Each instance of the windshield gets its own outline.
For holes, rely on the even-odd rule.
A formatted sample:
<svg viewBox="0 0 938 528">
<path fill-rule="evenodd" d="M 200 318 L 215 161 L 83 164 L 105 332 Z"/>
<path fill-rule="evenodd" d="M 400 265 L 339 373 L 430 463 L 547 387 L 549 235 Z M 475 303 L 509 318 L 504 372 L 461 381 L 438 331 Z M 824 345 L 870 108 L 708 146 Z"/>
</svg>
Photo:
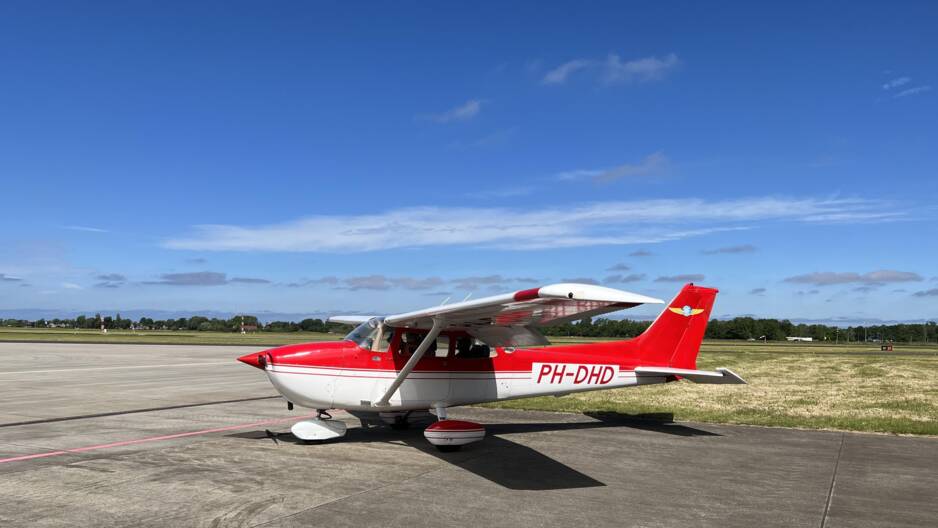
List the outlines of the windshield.
<svg viewBox="0 0 938 528">
<path fill-rule="evenodd" d="M 377 336 L 381 321 L 381 318 L 372 318 L 357 327 L 346 335 L 345 339 L 352 341 L 362 348 L 371 349 Z"/>
</svg>

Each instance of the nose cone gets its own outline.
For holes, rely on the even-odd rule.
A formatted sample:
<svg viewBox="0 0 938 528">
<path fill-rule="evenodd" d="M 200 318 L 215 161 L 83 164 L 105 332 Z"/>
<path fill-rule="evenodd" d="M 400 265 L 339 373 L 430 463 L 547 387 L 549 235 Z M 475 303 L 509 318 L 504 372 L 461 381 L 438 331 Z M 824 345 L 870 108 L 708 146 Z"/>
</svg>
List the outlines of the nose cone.
<svg viewBox="0 0 938 528">
<path fill-rule="evenodd" d="M 238 358 L 238 360 L 244 363 L 259 369 L 265 369 L 264 352 L 256 352 L 250 354 L 244 355 Z"/>
</svg>

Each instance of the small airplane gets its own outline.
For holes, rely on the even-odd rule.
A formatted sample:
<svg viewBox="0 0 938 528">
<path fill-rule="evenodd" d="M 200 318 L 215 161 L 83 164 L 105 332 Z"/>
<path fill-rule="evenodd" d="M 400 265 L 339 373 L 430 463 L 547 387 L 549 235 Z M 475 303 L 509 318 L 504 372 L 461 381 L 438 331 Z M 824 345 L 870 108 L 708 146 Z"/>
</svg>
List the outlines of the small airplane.
<svg viewBox="0 0 938 528">
<path fill-rule="evenodd" d="M 484 427 L 477 423 L 447 419 L 447 408 L 504 400 L 665 383 L 686 379 L 696 383 L 745 384 L 744 380 L 728 369 L 696 370 L 696 359 L 718 290 L 687 283 L 642 335 L 628 340 L 546 347 L 550 342 L 537 330 L 537 326 L 560 324 L 646 304 L 664 304 L 658 299 L 597 285 L 561 283 L 389 316 L 330 316 L 329 321 L 358 325 L 341 341 L 288 345 L 242 356 L 238 360 L 263 370 L 291 409 L 296 405 L 316 409 L 318 417 L 296 423 L 290 430 L 297 438 L 307 441 L 326 440 L 346 435 L 346 423 L 332 418 L 328 411 L 342 408 L 365 422 L 382 422 L 400 430 L 435 413 L 437 420 L 423 431 L 428 441 L 443 451 L 452 451 L 485 437 Z"/>
</svg>

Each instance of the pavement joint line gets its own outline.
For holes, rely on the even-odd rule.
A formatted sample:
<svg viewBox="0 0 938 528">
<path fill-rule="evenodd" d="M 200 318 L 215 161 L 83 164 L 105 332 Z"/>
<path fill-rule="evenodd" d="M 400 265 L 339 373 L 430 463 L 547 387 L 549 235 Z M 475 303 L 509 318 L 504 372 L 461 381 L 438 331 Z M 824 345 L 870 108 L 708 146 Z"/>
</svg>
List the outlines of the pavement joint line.
<svg viewBox="0 0 938 528">
<path fill-rule="evenodd" d="M 82 367 L 76 368 L 54 369 L 29 370 L 23 371 L 0 371 L 0 376 L 24 374 L 45 373 L 74 372 L 79 371 L 115 370 L 126 369 L 158 368 L 169 367 L 178 367 L 207 366 L 211 365 L 214 366 L 221 365 L 234 366 L 238 364 L 233 361 L 225 361 L 223 362 L 180 363 L 164 364 L 136 365 L 122 366 L 98 367 Z"/>
<path fill-rule="evenodd" d="M 64 417 L 48 418 L 0 424 L 0 428 L 51 423 L 116 416 L 152 412 L 216 405 L 247 402 L 281 398 L 280 395 L 246 398 L 197 403 L 166 406 L 126 410 Z"/>
<path fill-rule="evenodd" d="M 826 527 L 836 482 L 837 473 L 845 442 L 846 437 L 846 433 L 841 433 L 841 439 L 836 458 L 831 478 L 831 482 L 826 501 L 825 507 L 820 526 L 820 528 L 824 528 Z"/>
<path fill-rule="evenodd" d="M 28 455 L 23 455 L 0 459 L 0 464 L 5 463 L 57 456 L 67 454 L 78 454 L 86 452 L 117 447 L 169 440 L 220 432 L 242 429 L 255 426 L 279 423 L 317 416 L 317 412 L 294 417 L 265 420 L 261 421 L 186 432 L 107 443 L 53 451 Z"/>
</svg>

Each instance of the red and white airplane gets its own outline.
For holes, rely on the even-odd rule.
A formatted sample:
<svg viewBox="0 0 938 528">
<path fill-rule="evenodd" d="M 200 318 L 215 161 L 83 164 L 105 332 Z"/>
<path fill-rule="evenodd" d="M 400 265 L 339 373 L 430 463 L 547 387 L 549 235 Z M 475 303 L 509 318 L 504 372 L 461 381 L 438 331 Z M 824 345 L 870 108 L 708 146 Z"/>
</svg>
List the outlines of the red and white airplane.
<svg viewBox="0 0 938 528">
<path fill-rule="evenodd" d="M 453 450 L 484 437 L 484 427 L 475 423 L 446 419 L 447 408 L 510 399 L 664 383 L 685 379 L 698 383 L 746 383 L 730 369 L 696 370 L 696 360 L 717 290 L 688 283 L 645 332 L 636 338 L 620 341 L 547 347 L 548 341 L 535 327 L 573 321 L 661 300 L 619 290 L 594 285 L 563 283 L 389 316 L 340 316 L 328 320 L 359 325 L 343 340 L 283 346 L 239 357 L 240 361 L 264 370 L 273 386 L 285 397 L 291 410 L 294 404 L 319 410 L 318 418 L 302 421 L 291 427 L 294 435 L 303 440 L 323 440 L 344 436 L 347 425 L 327 414 L 330 409 L 346 410 L 364 420 L 379 419 L 399 429 L 433 409 L 438 419 L 423 432 L 428 440 L 442 450 Z"/>
</svg>

